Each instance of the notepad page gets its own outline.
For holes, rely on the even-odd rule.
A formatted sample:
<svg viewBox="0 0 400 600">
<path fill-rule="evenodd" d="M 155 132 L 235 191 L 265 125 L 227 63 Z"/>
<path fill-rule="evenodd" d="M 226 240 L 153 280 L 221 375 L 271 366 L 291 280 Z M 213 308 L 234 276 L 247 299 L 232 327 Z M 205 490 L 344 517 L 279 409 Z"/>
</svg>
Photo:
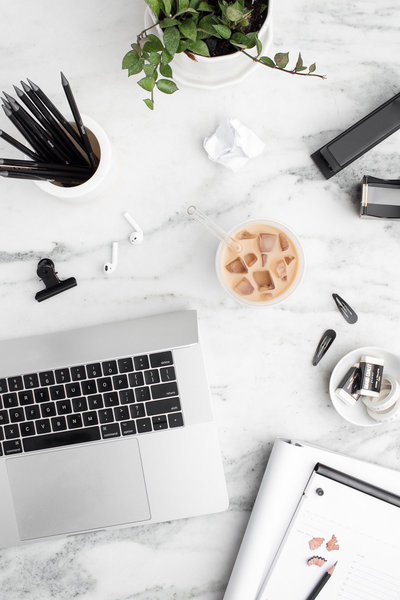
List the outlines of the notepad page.
<svg viewBox="0 0 400 600">
<path fill-rule="evenodd" d="M 331 578 L 318 596 L 318 600 L 400 600 L 400 508 L 317 474 L 314 474 L 294 516 L 272 567 L 261 590 L 258 600 L 305 600 L 326 570 L 338 560 L 337 566 Z M 323 567 L 308 566 L 307 561 L 313 556 L 320 556 L 327 560 Z M 338 541 L 339 550 L 327 551 L 326 544 L 334 533 Z M 323 544 L 315 550 L 310 550 L 309 541 L 315 537 L 325 538 Z M 323 490 L 323 495 L 318 495 L 317 489 Z"/>
</svg>

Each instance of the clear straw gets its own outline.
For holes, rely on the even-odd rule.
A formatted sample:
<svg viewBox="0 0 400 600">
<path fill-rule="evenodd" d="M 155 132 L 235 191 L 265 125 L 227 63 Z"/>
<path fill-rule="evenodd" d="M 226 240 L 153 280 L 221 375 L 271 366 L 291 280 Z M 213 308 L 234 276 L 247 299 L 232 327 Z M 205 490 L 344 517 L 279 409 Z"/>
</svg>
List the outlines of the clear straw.
<svg viewBox="0 0 400 600">
<path fill-rule="evenodd" d="M 196 206 L 192 205 L 187 208 L 188 215 L 192 217 L 204 226 L 220 240 L 224 242 L 228 246 L 236 253 L 240 253 L 242 250 L 241 244 L 227 233 L 218 225 L 208 217 L 200 210 Z"/>
</svg>

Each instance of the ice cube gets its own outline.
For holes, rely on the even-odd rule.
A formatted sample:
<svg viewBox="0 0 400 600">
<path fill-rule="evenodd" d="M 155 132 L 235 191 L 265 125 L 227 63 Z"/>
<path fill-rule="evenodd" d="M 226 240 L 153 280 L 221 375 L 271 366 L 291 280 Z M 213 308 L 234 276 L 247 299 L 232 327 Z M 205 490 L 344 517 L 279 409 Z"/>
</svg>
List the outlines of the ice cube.
<svg viewBox="0 0 400 600">
<path fill-rule="evenodd" d="M 262 298 L 266 300 L 272 299 L 273 298 L 273 294 L 270 292 L 268 292 L 260 290 L 262 295 Z"/>
<path fill-rule="evenodd" d="M 236 237 L 240 240 L 251 239 L 253 239 L 257 237 L 256 234 L 253 234 L 245 230 L 239 232 Z"/>
<path fill-rule="evenodd" d="M 276 234 L 265 233 L 261 233 L 260 235 L 259 233 L 259 247 L 261 252 L 271 252 L 276 244 L 277 236 Z"/>
<path fill-rule="evenodd" d="M 248 271 L 247 267 L 243 260 L 239 257 L 238 257 L 233 260 L 227 264 L 226 263 L 225 267 L 229 272 L 234 273 L 247 273 Z"/>
<path fill-rule="evenodd" d="M 253 293 L 254 289 L 254 288 L 249 280 L 245 277 L 243 277 L 236 285 L 234 288 L 236 292 L 242 295 L 249 295 Z"/>
<path fill-rule="evenodd" d="M 254 278 L 259 290 L 262 291 L 273 290 L 275 287 L 270 271 L 266 270 L 264 271 L 257 271 L 253 273 Z"/>
<path fill-rule="evenodd" d="M 257 260 L 257 256 L 253 253 L 249 253 L 245 255 L 244 260 L 247 266 L 249 267 L 253 266 L 256 262 Z"/>
<path fill-rule="evenodd" d="M 289 246 L 289 242 L 287 238 L 284 234 L 280 233 L 279 236 L 280 243 L 282 251 L 284 251 L 288 250 Z"/>
<path fill-rule="evenodd" d="M 278 277 L 286 282 L 287 278 L 287 267 L 286 263 L 283 259 L 279 259 L 281 260 L 278 260 L 275 266 L 275 271 Z"/>
<path fill-rule="evenodd" d="M 285 256 L 284 259 L 287 265 L 289 265 L 294 259 L 295 261 L 295 257 L 293 256 Z"/>
<path fill-rule="evenodd" d="M 262 259 L 262 266 L 265 267 L 267 263 L 268 258 L 268 254 L 263 254 L 261 255 Z"/>
</svg>

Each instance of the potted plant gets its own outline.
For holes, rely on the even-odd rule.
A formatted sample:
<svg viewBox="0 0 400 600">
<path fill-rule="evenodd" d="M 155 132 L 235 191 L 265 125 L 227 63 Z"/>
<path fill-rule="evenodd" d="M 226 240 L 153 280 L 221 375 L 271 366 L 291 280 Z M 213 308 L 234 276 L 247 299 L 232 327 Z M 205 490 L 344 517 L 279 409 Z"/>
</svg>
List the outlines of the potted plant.
<svg viewBox="0 0 400 600">
<path fill-rule="evenodd" d="M 263 49 L 270 39 L 270 0 L 180 0 L 146 0 L 148 7 L 145 22 L 145 28 L 138 34 L 136 42 L 131 45 L 131 49 L 123 58 L 122 68 L 127 70 L 129 76 L 141 73 L 143 77 L 137 83 L 151 95 L 143 101 L 150 109 L 154 109 L 154 89 L 167 94 L 173 94 L 178 88 L 175 82 L 171 64 L 173 60 L 174 70 L 178 72 L 176 79 L 201 87 L 217 87 L 243 78 L 243 61 L 245 61 L 246 73 L 250 70 L 247 66 L 260 64 L 266 67 L 295 75 L 323 78 L 326 76 L 316 73 L 316 63 L 306 68 L 300 52 L 293 68 L 289 68 L 289 52 L 277 52 L 273 58 L 262 55 Z M 233 64 L 238 74 L 224 79 L 224 75 Z M 188 77 L 188 73 L 192 73 L 192 80 Z M 200 80 L 205 77 L 205 84 Z"/>
</svg>

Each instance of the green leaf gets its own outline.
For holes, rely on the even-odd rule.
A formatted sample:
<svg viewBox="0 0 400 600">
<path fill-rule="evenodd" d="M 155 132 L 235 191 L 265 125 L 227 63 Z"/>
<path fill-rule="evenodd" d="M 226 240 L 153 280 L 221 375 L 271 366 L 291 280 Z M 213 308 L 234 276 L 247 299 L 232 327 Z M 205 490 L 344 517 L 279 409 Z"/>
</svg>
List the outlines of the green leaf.
<svg viewBox="0 0 400 600">
<path fill-rule="evenodd" d="M 146 64 L 143 66 L 143 70 L 146 76 L 153 76 L 154 72 L 154 66 L 150 64 Z"/>
<path fill-rule="evenodd" d="M 179 28 L 182 34 L 186 37 L 194 41 L 196 40 L 197 34 L 197 29 L 196 24 L 193 18 L 188 18 L 179 25 Z"/>
<path fill-rule="evenodd" d="M 150 99 L 145 99 L 143 100 L 147 107 L 151 110 L 155 109 L 154 108 L 154 102 Z"/>
<path fill-rule="evenodd" d="M 262 43 L 259 38 L 258 35 L 259 34 L 256 34 L 255 41 L 256 41 L 257 51 L 257 56 L 259 56 L 261 54 L 262 50 Z"/>
<path fill-rule="evenodd" d="M 178 46 L 177 53 L 181 53 L 186 51 L 188 48 L 188 47 L 190 40 L 183 40 L 181 39 Z"/>
<path fill-rule="evenodd" d="M 165 47 L 169 53 L 173 56 L 177 51 L 180 39 L 180 35 L 179 30 L 175 27 L 168 27 L 164 32 L 164 43 Z"/>
<path fill-rule="evenodd" d="M 149 36 L 148 34 L 145 44 L 143 45 L 143 49 L 147 52 L 157 52 L 162 50 L 163 46 L 161 40 L 156 36 L 152 34 L 150 34 Z"/>
<path fill-rule="evenodd" d="M 137 82 L 139 86 L 140 86 L 147 91 L 151 92 L 154 88 L 155 84 L 155 80 L 153 77 L 147 76 L 146 77 L 142 79 Z"/>
<path fill-rule="evenodd" d="M 243 14 L 241 10 L 235 7 L 234 5 L 231 5 L 227 7 L 226 12 L 226 18 L 230 21 L 235 22 L 239 21 L 243 18 Z"/>
<path fill-rule="evenodd" d="M 160 73 L 165 77 L 172 78 L 173 75 L 171 67 L 169 65 L 165 65 L 161 64 L 160 67 Z"/>
<path fill-rule="evenodd" d="M 171 94 L 177 91 L 179 89 L 178 88 L 174 82 L 169 80 L 164 79 L 160 79 L 156 84 L 158 89 L 162 92 L 167 94 Z"/>
<path fill-rule="evenodd" d="M 149 60 L 152 65 L 157 65 L 160 63 L 161 59 L 161 55 L 155 52 L 151 52 L 150 55 Z"/>
<path fill-rule="evenodd" d="M 173 58 L 171 54 L 165 49 L 164 49 L 161 54 L 161 60 L 162 64 L 168 64 L 172 59 Z"/>
<path fill-rule="evenodd" d="M 256 42 L 253 34 L 247 34 L 247 35 L 239 32 L 235 32 L 230 39 L 231 43 L 235 45 L 236 46 L 244 48 L 251 48 L 255 46 Z"/>
<path fill-rule="evenodd" d="M 179 24 L 179 21 L 175 18 L 168 17 L 163 19 L 162 19 L 159 24 L 162 29 L 166 29 L 168 27 L 174 26 Z"/>
<path fill-rule="evenodd" d="M 140 59 L 139 62 L 129 66 L 128 69 L 128 77 L 138 73 L 142 71 L 144 64 L 144 63 L 143 59 Z"/>
<path fill-rule="evenodd" d="M 145 0 L 147 4 L 153 13 L 158 17 L 161 7 L 159 0 Z"/>
<path fill-rule="evenodd" d="M 214 27 L 214 22 L 215 20 L 213 15 L 206 15 L 206 16 L 202 18 L 199 22 L 198 27 L 198 29 L 202 29 L 204 30 L 211 35 L 214 35 L 215 32 Z"/>
<path fill-rule="evenodd" d="M 124 57 L 122 63 L 122 69 L 128 69 L 129 67 L 138 63 L 140 59 L 138 52 L 135 50 L 130 50 Z"/>
<path fill-rule="evenodd" d="M 300 51 L 298 57 L 294 70 L 295 72 L 299 72 L 303 71 L 307 69 L 308 68 L 304 66 L 303 63 L 302 57 Z"/>
<path fill-rule="evenodd" d="M 131 46 L 131 48 L 135 50 L 140 54 L 141 50 L 141 49 L 140 45 L 136 43 L 132 43 Z"/>
<path fill-rule="evenodd" d="M 196 54 L 198 54 L 204 56 L 210 56 L 208 47 L 206 43 L 204 41 L 200 40 L 193 41 L 189 40 L 187 45 L 189 50 Z"/>
<path fill-rule="evenodd" d="M 266 56 L 262 56 L 264 57 L 260 57 L 260 61 L 264 64 L 270 67 L 275 67 L 275 65 L 274 61 L 270 58 Z"/>
<path fill-rule="evenodd" d="M 171 12 L 172 4 L 171 0 L 161 0 L 163 8 L 163 11 L 166 16 L 169 16 Z"/>
<path fill-rule="evenodd" d="M 191 14 L 196 15 L 198 14 L 196 10 L 192 8 L 189 7 L 189 8 L 182 10 L 176 13 L 175 17 L 181 16 L 181 15 L 190 13 Z"/>
<path fill-rule="evenodd" d="M 214 10 L 207 2 L 203 1 L 202 0 L 197 8 L 198 11 L 209 12 L 214 12 Z"/>
<path fill-rule="evenodd" d="M 287 65 L 289 61 L 289 53 L 277 53 L 274 57 L 275 62 L 279 69 L 280 68 L 285 68 Z"/>
<path fill-rule="evenodd" d="M 314 64 L 310 65 L 308 72 L 309 70 L 309 73 L 311 73 L 315 72 L 316 68 L 316 63 L 312 63 Z"/>
<path fill-rule="evenodd" d="M 225 39 L 229 39 L 231 36 L 231 31 L 228 26 L 222 25 L 213 25 L 213 26 L 216 31 L 221 37 Z"/>
<path fill-rule="evenodd" d="M 180 11 L 185 9 L 189 7 L 189 0 L 179 0 L 178 5 L 178 10 Z"/>
</svg>

